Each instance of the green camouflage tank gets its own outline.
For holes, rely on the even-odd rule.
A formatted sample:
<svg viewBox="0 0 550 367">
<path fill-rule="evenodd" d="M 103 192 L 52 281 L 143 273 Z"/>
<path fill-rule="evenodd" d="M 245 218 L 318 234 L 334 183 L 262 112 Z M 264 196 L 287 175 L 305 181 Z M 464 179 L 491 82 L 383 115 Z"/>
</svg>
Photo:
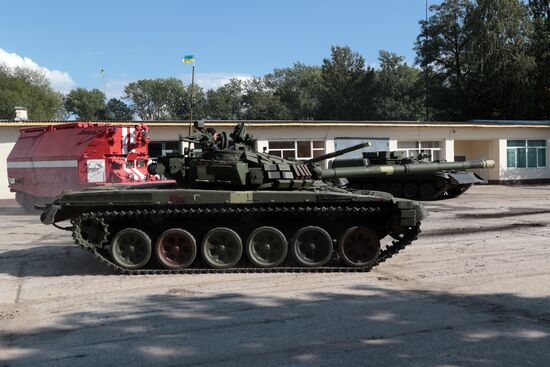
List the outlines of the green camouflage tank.
<svg viewBox="0 0 550 367">
<path fill-rule="evenodd" d="M 216 141 L 198 121 L 193 136 L 180 139 L 183 154 L 158 158 L 149 167 L 149 173 L 164 176 L 172 181 L 141 185 L 121 185 L 65 192 L 45 208 L 41 218 L 43 224 L 55 224 L 69 219 L 71 225 L 64 228 L 71 231 L 76 243 L 113 268 L 125 273 L 139 273 L 240 271 L 366 271 L 396 253 L 416 238 L 425 212 L 419 202 L 395 198 L 387 193 L 368 191 L 349 191 L 326 180 L 341 177 L 388 174 L 392 171 L 377 166 L 374 171 L 368 167 L 323 169 L 318 162 L 361 148 L 363 144 L 307 161 L 294 161 L 254 151 L 254 138 L 246 132 L 244 124 L 237 125 L 229 140 L 224 133 Z M 383 241 L 387 237 L 394 241 Z"/>
<path fill-rule="evenodd" d="M 441 200 L 455 198 L 467 191 L 474 184 L 488 182 L 474 172 L 467 172 L 466 170 L 495 167 L 492 161 L 476 160 L 457 162 L 449 162 L 443 161 L 429 162 L 427 156 L 405 157 L 404 152 L 393 151 L 391 152 L 375 152 L 363 153 L 363 159 L 342 159 L 333 161 L 331 166 L 335 168 L 352 167 L 363 167 L 392 166 L 396 168 L 394 174 L 357 177 L 349 177 L 347 187 L 351 189 L 370 190 L 389 192 L 394 196 L 417 200 Z"/>
</svg>

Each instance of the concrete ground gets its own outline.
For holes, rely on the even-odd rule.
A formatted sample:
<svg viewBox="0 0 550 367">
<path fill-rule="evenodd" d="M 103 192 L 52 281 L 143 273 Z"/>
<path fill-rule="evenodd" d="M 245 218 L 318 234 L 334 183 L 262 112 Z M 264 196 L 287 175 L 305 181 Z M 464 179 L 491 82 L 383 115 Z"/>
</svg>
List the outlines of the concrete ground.
<svg viewBox="0 0 550 367">
<path fill-rule="evenodd" d="M 17 208 L 4 202 L 0 211 L 0 366 L 148 365 L 299 366 L 365 365 L 432 366 L 550 366 L 550 186 L 476 186 L 457 199 L 426 204 L 432 215 L 423 222 L 423 232 L 416 242 L 372 272 L 364 274 L 256 274 L 148 276 L 122 276 L 111 273 L 73 244 L 69 233 L 39 224 L 38 217 L 25 215 Z"/>
</svg>

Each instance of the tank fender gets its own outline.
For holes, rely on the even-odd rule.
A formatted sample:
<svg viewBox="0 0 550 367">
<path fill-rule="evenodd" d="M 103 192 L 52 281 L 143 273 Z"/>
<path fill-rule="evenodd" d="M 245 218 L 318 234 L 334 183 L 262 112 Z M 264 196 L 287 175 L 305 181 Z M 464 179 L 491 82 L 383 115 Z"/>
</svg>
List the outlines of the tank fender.
<svg viewBox="0 0 550 367">
<path fill-rule="evenodd" d="M 457 184 L 464 184 L 483 183 L 487 183 L 487 180 L 484 179 L 475 173 L 473 172 L 450 172 L 452 173 L 448 173 L 449 178 L 453 180 Z"/>
<path fill-rule="evenodd" d="M 422 204 L 416 201 L 401 199 L 394 199 L 394 202 L 398 210 L 398 215 L 394 219 L 394 224 L 398 227 L 414 227 L 425 218 L 428 216 L 428 212 L 423 206 Z"/>
</svg>

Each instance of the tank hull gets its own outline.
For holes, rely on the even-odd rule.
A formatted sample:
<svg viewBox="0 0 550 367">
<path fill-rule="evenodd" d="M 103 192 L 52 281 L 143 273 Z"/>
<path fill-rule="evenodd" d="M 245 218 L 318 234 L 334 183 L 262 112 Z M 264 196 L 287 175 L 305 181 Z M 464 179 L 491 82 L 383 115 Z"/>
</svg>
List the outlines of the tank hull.
<svg viewBox="0 0 550 367">
<path fill-rule="evenodd" d="M 426 200 L 443 200 L 457 197 L 465 192 L 474 184 L 488 182 L 473 172 L 436 172 L 438 173 L 424 174 L 382 176 L 366 178 L 359 178 L 349 179 L 349 188 L 355 190 L 376 190 L 390 193 L 395 196 L 409 199 L 425 201 Z"/>
<path fill-rule="evenodd" d="M 338 189 L 319 189 L 292 191 L 251 191 L 168 189 L 155 188 L 140 189 L 119 186 L 101 189 L 92 188 L 76 192 L 66 192 L 47 208 L 41 218 L 45 225 L 70 220 L 73 237 L 78 245 L 91 252 L 103 262 L 120 271 L 127 273 L 199 272 L 222 271 L 292 271 L 299 269 L 310 271 L 346 269 L 350 271 L 368 270 L 415 239 L 419 229 L 420 222 L 425 215 L 424 208 L 417 202 L 394 198 L 390 195 L 382 193 L 362 195 Z M 190 235 L 196 243 L 196 257 L 185 269 L 167 269 L 157 257 L 151 256 L 141 267 L 134 269 L 122 266 L 112 253 L 113 242 L 117 235 L 128 228 L 135 229 L 145 234 L 150 240 L 154 256 L 162 235 L 168 231 L 180 230 Z M 376 261 L 360 267 L 346 267 L 339 256 L 339 243 L 346 231 L 354 227 L 368 228 L 380 239 L 390 236 L 397 239 L 389 248 L 383 249 Z M 318 266 L 307 266 L 297 261 L 290 250 L 298 233 L 305 228 L 318 228 L 327 233 L 334 247 L 330 254 L 330 260 Z M 260 228 L 273 228 L 282 234 L 289 253 L 277 265 L 259 268 L 251 259 L 246 249 L 254 232 Z M 218 270 L 204 256 L 205 240 L 210 232 L 221 228 L 237 235 L 244 249 L 235 264 Z"/>
</svg>

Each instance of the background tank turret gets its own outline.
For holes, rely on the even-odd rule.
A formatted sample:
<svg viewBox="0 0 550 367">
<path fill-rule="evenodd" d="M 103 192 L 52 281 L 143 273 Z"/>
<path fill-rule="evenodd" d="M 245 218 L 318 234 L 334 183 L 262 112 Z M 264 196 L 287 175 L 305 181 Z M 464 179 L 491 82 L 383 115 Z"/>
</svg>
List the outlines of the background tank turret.
<svg viewBox="0 0 550 367">
<path fill-rule="evenodd" d="M 120 185 L 64 193 L 45 209 L 40 219 L 46 224 L 54 224 L 66 220 L 71 220 L 70 230 L 76 243 L 112 267 L 123 272 L 192 272 L 241 270 L 254 271 L 261 269 L 292 271 L 299 269 L 348 271 L 367 270 L 394 254 L 416 238 L 425 211 L 418 202 L 395 198 L 383 192 L 351 192 L 327 180 L 351 175 L 391 174 L 390 170 L 371 169 L 367 167 L 323 169 L 318 162 L 366 146 L 362 144 L 305 162 L 287 160 L 254 150 L 254 138 L 246 132 L 244 124 L 239 124 L 229 138 L 224 134 L 214 136 L 206 131 L 203 124 L 198 121 L 194 135 L 180 138 L 182 154 L 157 158 L 148 168 L 150 174 L 158 174 L 174 180 L 172 187 L 156 184 L 136 186 Z M 396 239 L 387 242 L 386 237 Z"/>
<path fill-rule="evenodd" d="M 430 162 L 427 156 L 405 157 L 403 152 L 371 152 L 363 154 L 363 158 L 357 159 L 343 159 L 333 161 L 331 166 L 339 170 L 350 169 L 350 173 L 347 177 L 350 189 L 376 190 L 388 192 L 395 196 L 419 200 L 433 200 L 453 198 L 462 194 L 475 183 L 484 183 L 488 182 L 474 172 L 468 172 L 464 170 L 491 168 L 495 165 L 493 161 L 478 160 L 459 162 L 450 162 L 442 161 Z M 379 169 L 380 174 L 358 176 L 353 168 L 370 168 L 372 173 Z M 392 175 L 382 174 L 384 170 L 390 170 Z"/>
</svg>

